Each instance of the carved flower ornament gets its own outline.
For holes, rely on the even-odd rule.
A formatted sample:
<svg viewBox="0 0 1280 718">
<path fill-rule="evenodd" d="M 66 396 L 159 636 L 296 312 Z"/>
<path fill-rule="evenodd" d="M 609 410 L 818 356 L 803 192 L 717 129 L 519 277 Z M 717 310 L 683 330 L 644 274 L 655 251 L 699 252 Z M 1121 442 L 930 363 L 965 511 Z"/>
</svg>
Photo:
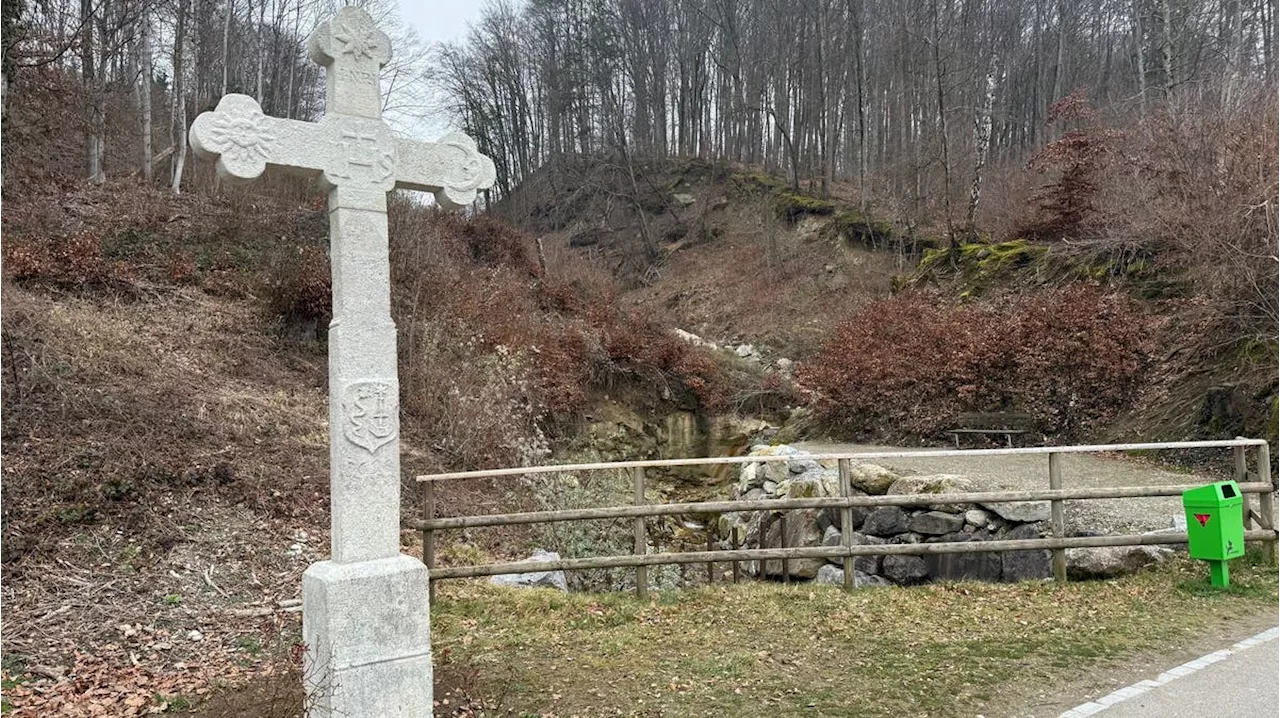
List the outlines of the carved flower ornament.
<svg viewBox="0 0 1280 718">
<path fill-rule="evenodd" d="M 196 153 L 206 159 L 217 159 L 219 170 L 229 178 L 247 180 L 261 175 L 278 138 L 272 133 L 272 119 L 265 116 L 255 99 L 244 95 L 230 94 L 222 99 L 214 111 L 202 113 L 192 125 L 192 146 Z"/>
<path fill-rule="evenodd" d="M 342 44 L 340 52 L 349 54 L 358 59 L 371 59 L 377 56 L 380 46 L 380 40 L 379 33 L 368 20 L 367 16 L 363 17 L 349 15 L 335 20 L 331 36 L 335 40 Z"/>
</svg>

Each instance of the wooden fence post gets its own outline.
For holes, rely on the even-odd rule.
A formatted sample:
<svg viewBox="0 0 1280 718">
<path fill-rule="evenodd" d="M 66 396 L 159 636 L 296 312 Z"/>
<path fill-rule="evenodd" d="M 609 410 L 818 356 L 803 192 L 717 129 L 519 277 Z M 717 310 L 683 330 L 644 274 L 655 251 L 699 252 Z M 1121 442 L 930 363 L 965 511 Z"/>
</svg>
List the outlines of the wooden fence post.
<svg viewBox="0 0 1280 718">
<path fill-rule="evenodd" d="M 735 584 L 739 583 L 740 575 L 740 563 L 737 559 L 732 562 L 732 582 Z M 731 549 L 736 552 L 739 548 L 737 529 L 736 524 L 731 531 Z"/>
<path fill-rule="evenodd" d="M 1275 485 L 1272 480 L 1269 451 L 1269 445 L 1265 443 L 1258 446 L 1256 454 L 1257 472 L 1260 482 L 1269 484 L 1273 487 L 1273 491 L 1259 494 L 1259 506 L 1260 522 L 1264 529 L 1276 530 L 1276 519 L 1274 499 L 1274 491 Z M 1276 542 L 1268 542 L 1265 549 L 1268 565 L 1277 566 L 1279 549 Z"/>
<path fill-rule="evenodd" d="M 787 537 L 787 523 L 786 519 L 787 515 L 786 511 L 782 511 L 779 517 L 780 531 L 780 547 L 784 549 L 788 548 Z M 791 582 L 790 571 L 790 560 L 784 556 L 781 561 L 784 585 L 790 586 Z"/>
<path fill-rule="evenodd" d="M 706 550 L 711 553 L 714 550 L 712 533 L 709 521 L 707 527 L 706 546 Z M 714 561 L 708 561 L 707 566 L 707 578 L 708 584 L 712 584 L 715 582 L 714 577 Z"/>
<path fill-rule="evenodd" d="M 840 512 L 842 546 L 847 549 L 852 547 L 853 536 L 852 515 L 852 507 L 844 506 Z M 840 496 L 846 498 L 851 495 L 851 468 L 849 459 L 838 459 L 838 468 L 840 487 Z M 850 554 L 842 558 L 843 576 L 843 587 L 845 591 L 852 591 L 855 586 L 854 565 L 854 559 Z"/>
<path fill-rule="evenodd" d="M 634 521 L 634 554 L 643 555 L 647 553 L 647 541 L 645 521 L 644 517 L 637 517 Z M 634 467 L 632 470 L 634 486 L 634 502 L 637 506 L 645 504 L 645 473 L 643 467 Z M 636 595 L 642 601 L 648 599 L 648 572 L 646 566 L 638 566 L 636 570 Z"/>
<path fill-rule="evenodd" d="M 428 569 L 428 582 L 429 604 L 434 602 L 436 587 L 436 582 L 430 578 L 431 571 L 435 566 L 434 530 L 423 528 L 421 532 L 423 551 L 423 561 Z M 432 520 L 435 516 L 434 481 L 425 481 L 422 486 L 421 507 L 424 520 Z"/>
<path fill-rule="evenodd" d="M 1233 447 L 1235 481 L 1239 484 L 1248 482 L 1247 471 L 1247 466 L 1246 447 L 1242 446 Z M 1246 530 L 1252 529 L 1252 520 L 1250 515 L 1251 505 L 1251 499 L 1247 493 L 1242 496 L 1242 509 L 1244 526 Z"/>
<path fill-rule="evenodd" d="M 1063 538 L 1065 534 L 1064 501 L 1060 499 L 1053 499 L 1051 503 L 1051 530 L 1054 538 Z M 1061 457 L 1060 453 L 1049 453 L 1049 485 L 1051 490 L 1057 490 L 1062 488 Z M 1063 582 L 1067 581 L 1065 549 L 1057 548 L 1052 550 L 1052 570 L 1056 581 Z"/>
</svg>

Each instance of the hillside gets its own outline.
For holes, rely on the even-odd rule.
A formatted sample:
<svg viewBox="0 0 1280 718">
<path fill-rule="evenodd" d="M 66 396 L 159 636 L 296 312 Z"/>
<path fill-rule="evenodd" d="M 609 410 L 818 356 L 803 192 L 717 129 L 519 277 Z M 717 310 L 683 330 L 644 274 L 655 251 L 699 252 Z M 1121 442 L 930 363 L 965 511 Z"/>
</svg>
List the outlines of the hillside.
<svg viewBox="0 0 1280 718">
<path fill-rule="evenodd" d="M 458 219 L 400 200 L 392 203 L 393 310 L 399 327 L 405 474 L 532 461 L 732 453 L 772 431 L 894 436 L 929 442 L 956 409 L 994 397 L 1030 406 L 1050 440 L 1080 436 L 1169 437 L 1255 432 L 1258 403 L 1215 394 L 1219 412 L 1160 425 L 1158 417 L 1211 403 L 1199 384 L 1176 383 L 1178 354 L 1160 356 L 1150 348 L 1186 333 L 1185 295 L 1145 298 L 1153 275 L 1098 276 L 1098 260 L 1046 243 L 977 243 L 941 250 L 938 240 L 868 216 L 840 193 L 820 199 L 750 168 L 671 160 L 644 168 L 644 192 L 605 162 L 532 184 L 493 210 L 526 232 L 489 217 Z M 290 671 L 298 629 L 298 574 L 327 551 L 326 338 L 329 287 L 322 206 L 314 192 L 283 182 L 267 195 L 228 190 L 175 197 L 122 184 L 60 193 L 8 193 L 4 221 L 3 397 L 5 674 L 31 711 L 89 711 L 94 704 L 141 710 L 175 696 L 200 697 L 216 684 Z M 540 495 L 535 487 L 475 485 L 448 494 L 442 514 L 607 498 Z M 516 559 L 539 541 L 604 539 L 489 531 L 444 550 L 446 562 L 481 555 Z M 1193 376 L 1204 385 L 1268 386 L 1265 368 L 1249 363 L 1209 366 Z M 664 476 L 663 490 L 686 496 L 715 495 L 718 476 Z M 670 545 L 689 539 L 674 522 L 652 530 Z M 1137 352 L 1122 375 L 1114 372 L 1117 352 Z M 1083 345 L 1044 343 L 1047 336 L 1089 337 Z M 1060 388 L 1074 388 L 1074 413 L 1064 413 Z M 1012 392 L 1005 376 L 1019 376 L 1026 393 Z M 406 551 L 418 551 L 414 532 L 404 533 Z"/>
<path fill-rule="evenodd" d="M 322 212 L 312 198 L 232 192 L 178 197 L 117 185 L 56 195 L 6 195 L 3 306 L 3 543 L 6 679 L 39 687 L 22 702 L 38 715 L 57 709 L 73 715 L 101 704 L 143 712 L 164 694 L 200 695 L 215 677 L 228 682 L 262 669 L 287 670 L 297 631 L 298 576 L 305 566 L 327 554 L 327 410 L 324 329 L 328 321 L 329 284 Z M 690 412 L 759 382 L 761 373 L 721 368 L 713 355 L 616 306 L 612 279 L 586 271 L 552 281 L 542 276 L 525 237 L 491 221 L 454 219 L 408 203 L 396 203 L 392 215 L 395 315 L 400 328 L 403 458 L 405 476 L 446 468 L 474 468 L 543 459 L 569 445 L 590 406 L 609 392 L 634 395 L 630 413 L 660 417 L 681 407 Z M 440 507 L 445 514 L 534 498 L 472 485 L 452 494 Z M 499 532 L 476 548 L 515 559 L 532 537 Z"/>
<path fill-rule="evenodd" d="M 727 344 L 751 343 L 777 357 L 806 357 L 815 351 L 832 325 L 871 300 L 889 296 L 895 273 L 906 270 L 930 240 L 920 239 L 915 245 L 891 223 L 863 216 L 853 202 L 790 191 L 782 180 L 747 166 L 690 159 L 637 163 L 631 171 L 606 161 L 567 162 L 545 167 L 495 208 L 495 213 L 542 240 L 547 256 L 595 263 L 619 278 L 624 303 L 649 315 L 664 317 L 684 330 Z"/>
</svg>

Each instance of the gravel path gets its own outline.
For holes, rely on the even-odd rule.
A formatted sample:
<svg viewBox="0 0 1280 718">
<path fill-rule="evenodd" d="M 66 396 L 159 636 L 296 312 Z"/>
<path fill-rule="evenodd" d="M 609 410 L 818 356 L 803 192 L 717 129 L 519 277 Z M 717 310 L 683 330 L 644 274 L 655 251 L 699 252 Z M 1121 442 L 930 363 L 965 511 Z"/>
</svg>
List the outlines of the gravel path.
<svg viewBox="0 0 1280 718">
<path fill-rule="evenodd" d="M 979 456 L 969 457 L 932 457 L 872 460 L 898 472 L 921 474 L 955 474 L 969 478 L 981 489 L 1026 490 L 1048 488 L 1048 460 L 1046 455 Z M 1065 502 L 1065 514 L 1068 531 L 1087 531 L 1103 533 L 1137 532 L 1169 527 L 1173 518 L 1182 514 L 1180 497 L 1153 497 Z M 1091 454 L 1062 454 L 1063 488 L 1174 485 L 1205 483 L 1216 480 L 1210 476 L 1164 470 L 1113 455 Z M 928 451 L 928 448 L 908 448 L 815 441 L 795 443 L 797 449 L 813 453 L 913 451 Z"/>
</svg>

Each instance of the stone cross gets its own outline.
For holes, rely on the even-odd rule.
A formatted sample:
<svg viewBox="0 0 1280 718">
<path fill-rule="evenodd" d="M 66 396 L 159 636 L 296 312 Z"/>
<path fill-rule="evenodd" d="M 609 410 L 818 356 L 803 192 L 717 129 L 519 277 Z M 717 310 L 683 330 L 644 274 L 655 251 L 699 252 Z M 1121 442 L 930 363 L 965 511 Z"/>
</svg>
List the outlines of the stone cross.
<svg viewBox="0 0 1280 718">
<path fill-rule="evenodd" d="M 429 716 L 433 713 L 427 573 L 421 561 L 399 553 L 400 491 L 396 333 L 390 314 L 390 280 L 386 207 L 387 192 L 398 187 L 433 192 L 438 203 L 449 208 L 467 204 L 495 181 L 494 165 L 465 134 L 449 134 L 434 144 L 397 139 L 380 118 L 379 70 L 391 57 L 390 42 L 363 10 L 346 6 L 315 30 L 308 42 L 310 58 L 327 69 L 326 115 L 316 123 L 267 117 L 253 98 L 233 93 L 222 98 L 214 111 L 201 114 L 191 126 L 191 146 L 198 157 L 216 161 L 219 175 L 230 181 L 248 181 L 261 175 L 268 166 L 317 177 L 328 193 L 334 313 L 329 335 L 331 560 L 312 565 L 303 576 L 303 633 L 307 648 L 304 670 L 311 716 Z"/>
</svg>

